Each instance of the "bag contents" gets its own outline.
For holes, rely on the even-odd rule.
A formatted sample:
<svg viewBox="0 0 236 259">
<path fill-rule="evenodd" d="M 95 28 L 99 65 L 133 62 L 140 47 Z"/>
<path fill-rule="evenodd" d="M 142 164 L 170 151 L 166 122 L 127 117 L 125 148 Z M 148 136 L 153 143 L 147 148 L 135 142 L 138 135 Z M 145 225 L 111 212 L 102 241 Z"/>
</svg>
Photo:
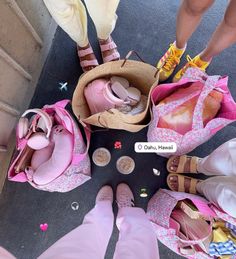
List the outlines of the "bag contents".
<svg viewBox="0 0 236 259">
<path fill-rule="evenodd" d="M 42 111 L 39 112 L 35 111 L 40 115 L 35 115 L 32 119 L 32 123 L 33 127 L 30 127 L 26 118 L 21 117 L 18 127 L 18 134 L 20 141 L 25 137 L 27 141 L 27 143 L 14 167 L 16 173 L 25 172 L 28 179 L 38 185 L 46 185 L 62 174 L 70 164 L 72 158 L 73 146 L 73 135 L 63 126 L 59 124 L 61 123 Z"/>
<path fill-rule="evenodd" d="M 141 113 L 145 110 L 148 99 L 146 96 L 141 94 L 140 90 L 130 85 L 129 81 L 125 78 L 116 76 L 112 76 L 109 80 L 103 78 L 94 80 L 87 85 L 84 91 L 84 94 L 90 110 L 91 114 L 95 114 L 101 112 L 111 109 L 116 109 L 125 114 L 129 114 L 134 115 Z"/>
<path fill-rule="evenodd" d="M 39 185 L 43 185 L 47 184 L 57 178 L 60 174 L 64 172 L 69 165 L 71 161 L 71 156 L 73 149 L 73 138 L 72 134 L 68 131 L 61 125 L 57 125 L 52 128 L 49 145 L 41 149 L 36 149 L 32 157 L 30 166 L 25 169 L 28 179 L 30 179 Z"/>
<path fill-rule="evenodd" d="M 192 125 L 193 115 L 203 84 L 200 82 L 194 82 L 190 86 L 176 90 L 172 94 L 165 98 L 160 102 L 158 103 L 157 107 L 169 104 L 179 100 L 183 99 L 191 94 L 196 93 L 194 97 L 180 105 L 173 111 L 161 117 L 159 121 L 157 126 L 161 128 L 165 128 L 174 130 L 180 134 L 184 134 L 192 130 Z M 223 98 L 223 94 L 217 90 L 213 90 L 209 94 L 204 101 L 203 108 L 203 112 L 202 117 L 204 126 L 211 120 L 216 117 L 217 114 L 221 107 L 221 103 Z"/>
<path fill-rule="evenodd" d="M 213 238 L 211 244 L 210 242 L 209 251 L 210 256 L 215 257 L 227 256 L 227 255 L 231 258 L 229 255 L 233 255 L 236 254 L 236 226 L 235 226 L 230 223 L 221 221 L 218 221 L 213 224 Z"/>
</svg>

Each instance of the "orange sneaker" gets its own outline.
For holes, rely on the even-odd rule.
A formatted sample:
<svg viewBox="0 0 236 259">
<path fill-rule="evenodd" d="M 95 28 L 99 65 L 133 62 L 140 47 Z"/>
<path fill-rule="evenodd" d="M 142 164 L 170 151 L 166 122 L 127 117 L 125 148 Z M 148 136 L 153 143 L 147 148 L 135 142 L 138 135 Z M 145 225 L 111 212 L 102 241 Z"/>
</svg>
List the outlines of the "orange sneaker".
<svg viewBox="0 0 236 259">
<path fill-rule="evenodd" d="M 209 66 L 210 62 L 208 62 L 201 60 L 200 55 L 195 56 L 193 59 L 188 55 L 187 56 L 187 61 L 188 61 L 183 68 L 179 70 L 176 74 L 173 79 L 173 82 L 176 82 L 180 80 L 183 75 L 189 67 L 195 67 L 201 69 L 203 71 L 205 71 L 208 66 Z"/>
<path fill-rule="evenodd" d="M 180 60 L 185 51 L 185 47 L 184 49 L 179 49 L 174 45 L 176 44 L 172 43 L 167 51 L 157 64 L 157 68 L 160 69 L 159 79 L 160 81 L 164 81 L 168 79 L 174 71 L 174 70 L 176 67 L 180 62 Z"/>
</svg>

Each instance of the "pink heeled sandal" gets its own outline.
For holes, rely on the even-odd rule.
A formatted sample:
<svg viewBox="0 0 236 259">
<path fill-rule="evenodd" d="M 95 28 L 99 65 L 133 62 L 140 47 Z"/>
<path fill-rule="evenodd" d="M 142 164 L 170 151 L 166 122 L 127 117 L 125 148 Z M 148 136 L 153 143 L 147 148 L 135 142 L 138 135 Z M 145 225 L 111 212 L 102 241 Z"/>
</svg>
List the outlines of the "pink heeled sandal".
<svg viewBox="0 0 236 259">
<path fill-rule="evenodd" d="M 94 54 L 93 50 L 90 44 L 89 44 L 88 48 L 84 49 L 79 49 L 79 45 L 77 48 L 78 54 L 80 60 L 80 64 L 83 71 L 86 72 L 90 70 L 99 65 L 97 60 L 96 58 L 89 60 L 82 60 L 80 59 L 90 54 Z"/>
<path fill-rule="evenodd" d="M 111 37 L 109 37 L 109 43 L 102 44 L 100 40 L 99 43 L 101 50 L 103 59 L 103 63 L 106 63 L 112 61 L 118 60 L 120 59 L 120 55 L 118 51 L 117 50 L 117 46 Z M 111 55 L 105 56 L 102 54 L 106 51 L 110 51 L 108 50 L 114 50 L 114 51 Z"/>
</svg>

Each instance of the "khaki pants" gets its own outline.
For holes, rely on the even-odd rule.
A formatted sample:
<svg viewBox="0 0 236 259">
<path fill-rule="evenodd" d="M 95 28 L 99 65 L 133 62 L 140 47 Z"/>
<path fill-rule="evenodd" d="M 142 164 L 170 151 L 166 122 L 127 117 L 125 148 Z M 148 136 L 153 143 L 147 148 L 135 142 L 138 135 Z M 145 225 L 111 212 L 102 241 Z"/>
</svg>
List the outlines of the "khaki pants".
<svg viewBox="0 0 236 259">
<path fill-rule="evenodd" d="M 85 7 L 81 0 L 44 0 L 44 2 L 52 16 L 60 27 L 81 47 L 85 47 L 88 43 L 87 24 L 87 16 Z M 94 22 L 96 28 L 98 39 L 107 39 L 115 28 L 117 18 L 116 11 L 120 0 L 84 0 L 89 14 Z"/>
</svg>

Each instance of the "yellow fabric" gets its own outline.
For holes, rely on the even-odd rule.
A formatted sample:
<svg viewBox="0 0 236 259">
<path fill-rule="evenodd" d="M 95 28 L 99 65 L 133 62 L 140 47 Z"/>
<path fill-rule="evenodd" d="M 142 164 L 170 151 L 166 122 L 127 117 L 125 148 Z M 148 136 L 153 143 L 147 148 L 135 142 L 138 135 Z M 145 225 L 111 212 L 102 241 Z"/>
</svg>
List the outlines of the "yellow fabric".
<svg viewBox="0 0 236 259">
<path fill-rule="evenodd" d="M 43 0 L 50 13 L 57 23 L 80 47 L 84 47 L 88 45 L 87 20 L 87 16 L 85 7 L 81 0 Z M 107 39 L 110 35 L 115 27 L 116 22 L 117 18 L 116 11 L 120 0 L 85 0 L 86 5 L 89 13 L 95 25 L 99 39 Z"/>
<path fill-rule="evenodd" d="M 184 134 L 192 129 L 193 114 L 199 95 L 197 95 L 188 101 L 178 107 L 173 111 L 165 115 L 160 118 L 158 123 L 158 127 L 172 129 L 181 134 Z M 204 102 L 203 111 L 203 121 L 204 125 L 216 116 L 221 106 L 221 102 L 223 97 L 222 93 L 215 90 L 213 90 L 206 98 Z M 189 95 L 194 92 L 199 92 L 200 95 L 201 90 L 203 85 L 199 82 L 195 82 L 190 86 L 186 88 L 182 88 L 177 90 L 169 96 L 162 100 L 158 105 L 164 105 L 183 98 Z"/>
<path fill-rule="evenodd" d="M 97 33 L 98 38 L 106 40 L 110 35 L 114 29 L 116 24 L 117 17 L 116 12 L 120 0 L 84 0 L 86 4 L 89 13 L 95 25 Z"/>
<path fill-rule="evenodd" d="M 161 69 L 160 70 L 160 81 L 164 81 L 168 78 L 170 77 L 170 76 L 173 72 L 176 66 L 180 63 L 180 59 L 184 53 L 185 49 L 179 49 L 174 45 L 176 44 L 170 44 L 170 46 L 166 53 L 165 54 L 159 61 L 157 64 L 157 68 Z"/>
<path fill-rule="evenodd" d="M 186 71 L 189 67 L 196 67 L 202 70 L 203 71 L 205 71 L 208 66 L 209 66 L 210 62 L 206 62 L 202 60 L 201 59 L 199 55 L 198 55 L 192 59 L 188 54 L 187 57 L 187 62 L 185 66 L 177 72 L 173 79 L 173 82 L 176 82 L 181 79 L 181 78 Z"/>
<path fill-rule="evenodd" d="M 229 229 L 225 227 L 225 222 L 218 221 L 213 224 L 213 238 L 212 242 L 217 242 L 215 243 L 224 242 L 228 242 L 226 241 L 231 240 L 235 243 L 236 243 L 236 239 L 231 233 Z"/>
</svg>

